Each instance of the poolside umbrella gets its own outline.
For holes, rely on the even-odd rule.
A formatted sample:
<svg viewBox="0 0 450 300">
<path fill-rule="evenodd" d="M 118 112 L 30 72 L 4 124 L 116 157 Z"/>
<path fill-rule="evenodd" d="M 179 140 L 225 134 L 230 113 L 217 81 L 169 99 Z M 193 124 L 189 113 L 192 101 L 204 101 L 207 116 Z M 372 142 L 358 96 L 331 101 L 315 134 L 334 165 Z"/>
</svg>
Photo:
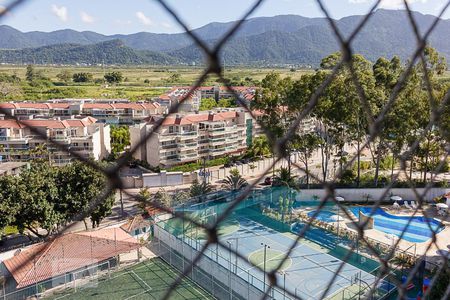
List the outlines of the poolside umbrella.
<svg viewBox="0 0 450 300">
<path fill-rule="evenodd" d="M 338 196 L 334 198 L 337 200 L 335 201 L 342 202 L 346 200 L 342 197 L 341 196 Z"/>
<path fill-rule="evenodd" d="M 330 218 L 330 220 L 335 221 L 339 221 L 343 220 L 343 218 L 337 215 L 332 215 Z"/>
<path fill-rule="evenodd" d="M 393 201 L 400 201 L 403 199 L 399 196 L 395 195 L 393 196 L 392 196 L 389 198 Z"/>
</svg>

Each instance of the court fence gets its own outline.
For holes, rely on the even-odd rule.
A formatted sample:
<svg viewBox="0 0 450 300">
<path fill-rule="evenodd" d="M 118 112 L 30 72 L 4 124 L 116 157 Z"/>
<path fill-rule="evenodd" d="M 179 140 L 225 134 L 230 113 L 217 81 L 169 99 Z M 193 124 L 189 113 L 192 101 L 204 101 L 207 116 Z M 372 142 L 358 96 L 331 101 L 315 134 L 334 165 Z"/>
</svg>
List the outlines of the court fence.
<svg viewBox="0 0 450 300">
<path fill-rule="evenodd" d="M 390 152 L 400 164 L 401 170 L 392 174 L 391 179 L 378 199 L 374 199 L 374 207 L 379 207 L 399 179 L 404 177 L 408 186 L 414 193 L 414 199 L 420 204 L 413 212 L 427 215 L 421 204 L 426 204 L 425 197 L 427 192 L 433 185 L 432 181 L 448 160 L 449 153 L 448 124 L 441 121 L 447 117 L 450 98 L 450 90 L 434 88 L 436 79 L 428 66 L 434 64 L 430 59 L 427 48 L 431 35 L 435 33 L 450 5 L 450 1 L 445 1 L 436 12 L 436 17 L 425 24 L 419 23 L 410 6 L 413 1 L 395 1 L 403 3 L 405 11 L 404 27 L 410 30 L 408 40 L 413 41 L 414 46 L 409 47 L 411 52 L 406 63 L 399 67 L 394 79 L 382 84 L 383 90 L 376 90 L 374 94 L 381 93 L 382 97 L 371 95 L 364 88 L 367 84 L 365 73 L 354 56 L 356 39 L 363 30 L 369 30 L 367 24 L 374 21 L 375 11 L 386 4 L 381 0 L 372 1 L 367 12 L 360 17 L 348 30 L 343 30 L 332 17 L 333 13 L 328 9 L 323 0 L 314 0 L 327 22 L 332 36 L 336 39 L 341 55 L 326 63 L 333 69 L 325 71 L 323 79 L 309 86 L 312 90 L 305 94 L 305 103 L 297 111 L 283 110 L 279 119 L 289 119 L 280 137 L 268 126 L 274 122 L 263 122 L 255 116 L 253 109 L 231 84 L 231 78 L 225 75 L 223 53 L 227 44 L 250 18 L 268 0 L 254 0 L 237 21 L 229 25 L 227 31 L 212 44 L 190 28 L 184 20 L 179 7 L 172 7 L 172 1 L 156 0 L 164 12 L 185 31 L 185 35 L 204 55 L 205 63 L 203 72 L 191 85 L 188 93 L 168 107 L 168 114 L 159 120 L 131 149 L 109 166 L 94 163 L 60 141 L 50 138 L 36 127 L 30 127 L 31 132 L 47 141 L 51 147 L 55 147 L 101 172 L 108 178 L 108 184 L 102 192 L 89 203 L 88 209 L 75 216 L 73 220 L 82 220 L 113 192 L 125 186 L 118 175 L 120 170 L 130 162 L 133 155 L 150 139 L 154 136 L 168 116 L 178 112 L 184 102 L 213 75 L 218 77 L 218 82 L 234 95 L 238 105 L 244 108 L 261 127 L 261 132 L 266 135 L 276 154 L 272 166 L 286 156 L 302 122 L 317 111 L 317 106 L 324 98 L 328 100 L 329 89 L 337 79 L 348 87 L 348 101 L 352 101 L 355 114 L 351 121 L 338 118 L 334 125 L 326 128 L 327 119 L 318 129 L 321 141 L 322 165 L 324 173 L 323 179 L 311 174 L 311 180 L 320 184 L 324 191 L 319 203 L 331 202 L 338 207 L 342 205 L 336 198 L 335 183 L 340 181 L 356 161 L 360 161 L 362 152 L 368 149 L 377 153 L 377 162 Z M 206 259 L 205 253 L 217 244 L 217 228 L 220 222 L 227 218 L 233 210 L 227 208 L 217 215 L 216 222 L 203 226 L 211 234 L 202 249 L 185 246 L 186 242 L 171 242 L 178 248 L 168 247 L 169 259 L 175 252 L 185 254 L 184 248 L 189 249 L 192 257 L 183 255 L 177 266 L 178 270 L 184 268 L 177 280 L 167 288 L 163 300 L 168 299 L 184 276 L 203 276 L 191 274 L 203 269 L 196 266 Z M 417 122 L 419 126 L 411 125 L 405 138 L 405 147 L 399 148 L 397 141 L 391 138 L 399 133 L 386 131 L 386 124 L 395 124 L 390 117 L 398 114 L 398 104 L 403 109 L 403 103 L 399 99 L 410 99 L 409 94 L 402 93 L 411 83 L 421 88 L 419 96 L 425 102 L 420 104 L 429 108 L 426 119 Z M 425 150 L 429 157 L 431 139 L 436 134 L 446 140 L 439 148 L 442 152 L 436 162 L 436 166 L 425 167 L 424 178 L 425 188 L 423 192 L 416 190 L 412 175 L 413 168 L 407 173 L 407 166 L 416 164 L 417 153 Z M 343 138 L 353 140 L 357 145 L 357 153 L 346 158 L 333 178 L 326 177 L 331 152 L 338 151 Z M 422 298 L 427 298 L 438 288 L 439 295 L 433 298 L 450 299 L 450 285 L 440 283 L 437 279 L 449 269 L 440 268 L 430 282 Z M 4 16 L 16 17 L 21 14 L 10 13 L 19 9 L 26 0 L 2 1 L 3 6 L 0 10 L 0 21 Z M 409 272 L 406 282 L 396 281 L 400 298 L 406 298 L 408 285 L 416 274 L 420 273 L 419 266 L 414 266 Z M 264 292 L 261 299 L 283 289 L 275 279 Z M 385 256 L 380 256 L 376 251 L 372 251 L 380 263 L 386 265 L 396 252 L 392 250 Z M 262 181 L 272 168 L 270 164 L 256 182 L 243 190 L 245 194 L 249 194 L 258 181 Z M 2 108 L 1 113 L 27 127 L 25 122 Z M 235 208 L 243 202 L 246 195 L 239 195 L 231 203 Z M 359 239 L 366 240 L 363 227 L 355 222 L 355 226 L 359 229 Z M 428 247 L 440 248 L 436 241 L 436 231 Z M 294 163 L 291 167 L 310 173 L 302 165 Z M 298 235 L 303 237 L 310 226 L 308 222 Z M 168 212 L 171 210 L 153 201 L 152 205 Z M 448 260 L 448 251 L 436 255 L 443 260 Z M 178 220 L 189 221 L 188 215 L 177 215 Z M 276 269 L 266 275 L 273 276 L 282 266 L 283 260 Z M 351 128 L 345 136 L 343 131 L 349 122 Z M 291 99 L 280 99 L 282 108 Z M 369 290 L 369 297 L 376 292 L 375 286 Z M 71 227 L 63 227 L 59 234 L 66 232 Z M 238 296 L 232 290 L 229 294 L 232 299 Z M 391 271 L 389 267 L 382 270 L 381 275 Z M 420 80 L 416 83 L 408 80 L 412 77 Z M 165 244 L 171 246 L 170 240 L 163 240 Z M 232 277 L 230 272 L 229 277 L 240 283 L 238 278 Z M 433 174 L 428 182 L 427 173 Z M 295 294 L 289 293 L 290 297 L 297 298 Z M 425 254 L 421 254 L 422 260 L 427 258 Z M 411 90 L 414 95 L 419 90 Z M 330 287 L 334 281 L 326 283 Z M 229 252 L 238 255 L 235 250 Z M 288 252 L 283 259 L 288 259 Z M 428 144 L 424 150 L 423 143 Z M 291 250 L 297 245 L 292 245 Z"/>
<path fill-rule="evenodd" d="M 115 257 L 108 260 L 96 263 L 78 270 L 60 275 L 14 291 L 9 293 L 4 292 L 5 288 L 0 289 L 0 300 L 22 300 L 34 297 L 42 297 L 52 293 L 60 289 L 77 291 L 77 289 L 89 287 L 95 287 L 97 280 L 100 276 L 110 276 L 111 271 L 119 268 L 119 260 Z"/>
<path fill-rule="evenodd" d="M 264 282 L 262 279 L 264 274 L 261 270 L 257 276 L 242 268 L 237 262 L 237 257 L 226 249 L 219 250 L 220 246 L 215 247 L 209 247 L 198 262 L 192 265 L 192 269 L 188 277 L 208 291 L 215 297 L 222 300 L 231 299 L 248 300 L 261 299 L 264 294 Z M 181 271 L 188 266 L 200 251 L 202 246 L 200 240 L 190 238 L 186 236 L 176 236 L 163 228 L 168 224 L 161 222 L 155 225 L 154 238 L 150 244 L 150 249 L 164 260 L 170 265 Z M 270 299 L 293 299 L 280 289 L 276 288 L 271 292 Z"/>
<path fill-rule="evenodd" d="M 191 263 L 202 248 L 203 244 L 199 237 L 198 230 L 193 237 L 186 233 L 193 229 L 191 225 L 183 224 L 184 231 L 172 228 L 168 221 L 162 221 L 155 224 L 154 238 L 150 244 L 150 249 L 170 265 L 181 271 L 187 266 L 192 265 L 188 277 L 219 299 L 261 299 L 268 284 L 264 279 L 265 273 L 256 266 L 251 273 L 249 269 L 244 269 L 242 264 L 238 260 L 238 256 L 234 254 L 227 248 L 217 244 L 206 249 L 197 262 Z M 390 282 L 387 276 L 381 281 L 380 287 L 371 296 L 366 294 L 374 288 L 365 282 L 363 276 L 359 275 L 352 279 L 353 289 L 343 285 L 336 292 L 327 294 L 330 298 L 336 295 L 344 295 L 344 299 L 358 299 L 365 296 L 369 299 L 384 299 L 395 290 L 394 284 Z M 272 288 L 268 299 L 296 299 L 287 293 L 285 282 L 283 282 L 284 289 Z M 300 298 L 307 294 L 309 299 L 317 299 L 315 295 L 308 295 L 306 291 L 295 288 L 292 292 L 296 298 Z"/>
</svg>

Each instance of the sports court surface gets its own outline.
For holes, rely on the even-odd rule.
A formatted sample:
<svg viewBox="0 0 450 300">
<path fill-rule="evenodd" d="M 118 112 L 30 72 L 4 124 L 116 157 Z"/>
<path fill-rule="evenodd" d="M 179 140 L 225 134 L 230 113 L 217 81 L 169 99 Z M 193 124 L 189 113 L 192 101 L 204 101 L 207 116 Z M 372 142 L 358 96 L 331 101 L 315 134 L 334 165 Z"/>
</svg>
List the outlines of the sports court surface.
<svg viewBox="0 0 450 300">
<path fill-rule="evenodd" d="M 205 253 L 211 258 L 246 280 L 253 276 L 251 284 L 262 289 L 264 276 L 261 271 L 264 267 L 264 244 L 271 248 L 266 248 L 266 270 L 274 269 L 279 263 L 282 258 L 295 241 L 295 235 L 287 232 L 283 233 L 273 230 L 255 221 L 239 215 L 234 215 L 233 219 L 240 223 L 237 229 L 221 237 L 221 241 L 247 258 L 247 260 L 235 257 L 227 248 L 219 247 L 219 256 L 215 252 L 215 247 L 212 247 Z M 321 299 L 326 288 L 329 284 L 342 263 L 339 259 L 327 253 L 327 249 L 321 247 L 308 241 L 301 240 L 293 250 L 288 259 L 283 265 L 283 272 L 277 273 L 277 278 L 281 287 L 285 286 L 287 290 L 303 299 Z M 344 264 L 326 296 L 330 296 L 346 287 L 352 286 L 356 277 L 361 278 L 364 283 L 370 285 L 376 280 L 374 276 L 348 263 Z M 252 265 L 249 261 L 257 265 Z"/>
<path fill-rule="evenodd" d="M 98 280 L 90 283 L 83 287 L 78 288 L 76 292 L 68 291 L 54 295 L 50 299 L 103 299 L 107 300 L 124 299 L 161 299 L 164 294 L 170 285 L 177 277 L 179 273 L 166 263 L 159 258 L 155 258 L 117 272 L 111 273 L 111 279 L 107 275 Z M 209 293 L 202 289 L 189 279 L 184 279 L 172 294 L 171 299 L 214 299 Z"/>
</svg>

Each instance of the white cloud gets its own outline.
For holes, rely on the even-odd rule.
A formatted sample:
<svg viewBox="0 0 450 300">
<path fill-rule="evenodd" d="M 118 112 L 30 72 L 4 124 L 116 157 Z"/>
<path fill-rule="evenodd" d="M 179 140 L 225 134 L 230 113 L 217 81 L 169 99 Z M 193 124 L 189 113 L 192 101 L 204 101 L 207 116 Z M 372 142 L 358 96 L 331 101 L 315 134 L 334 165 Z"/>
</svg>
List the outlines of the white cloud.
<svg viewBox="0 0 450 300">
<path fill-rule="evenodd" d="M 153 25 L 153 21 L 142 12 L 141 11 L 137 11 L 139 12 L 136 12 L 136 16 L 139 20 L 140 22 L 146 26 L 150 26 Z"/>
<path fill-rule="evenodd" d="M 171 23 L 167 22 L 161 22 L 161 26 L 165 27 L 163 28 L 172 29 L 173 27 L 173 25 Z"/>
<path fill-rule="evenodd" d="M 51 7 L 51 9 L 54 15 L 56 15 L 61 21 L 66 22 L 67 22 L 68 18 L 68 14 L 67 7 L 63 6 L 58 7 L 57 5 L 53 4 Z"/>
<path fill-rule="evenodd" d="M 402 0 L 382 0 L 379 7 L 381 8 L 394 9 L 404 8 L 404 1 Z M 372 2 L 374 1 L 366 0 L 347 0 L 349 1 L 349 3 L 359 4 L 363 3 Z M 418 3 L 426 3 L 429 1 L 427 0 L 407 0 L 408 4 Z"/>
<path fill-rule="evenodd" d="M 80 15 L 82 22 L 87 23 L 93 23 L 95 21 L 94 17 L 83 11 L 82 12 L 81 10 Z"/>
</svg>

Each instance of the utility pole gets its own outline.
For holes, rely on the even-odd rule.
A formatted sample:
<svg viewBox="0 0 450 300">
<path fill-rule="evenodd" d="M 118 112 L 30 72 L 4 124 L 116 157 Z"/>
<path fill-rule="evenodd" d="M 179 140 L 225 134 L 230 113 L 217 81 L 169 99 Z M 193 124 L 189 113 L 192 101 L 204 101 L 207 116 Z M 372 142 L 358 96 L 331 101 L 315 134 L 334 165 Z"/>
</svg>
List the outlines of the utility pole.
<svg viewBox="0 0 450 300">
<path fill-rule="evenodd" d="M 270 246 L 264 243 L 260 243 L 262 244 L 260 245 L 264 247 L 264 255 L 263 270 L 264 274 L 263 283 L 263 287 L 264 293 L 266 290 L 266 260 L 267 248 L 271 249 L 270 248 Z"/>
</svg>

